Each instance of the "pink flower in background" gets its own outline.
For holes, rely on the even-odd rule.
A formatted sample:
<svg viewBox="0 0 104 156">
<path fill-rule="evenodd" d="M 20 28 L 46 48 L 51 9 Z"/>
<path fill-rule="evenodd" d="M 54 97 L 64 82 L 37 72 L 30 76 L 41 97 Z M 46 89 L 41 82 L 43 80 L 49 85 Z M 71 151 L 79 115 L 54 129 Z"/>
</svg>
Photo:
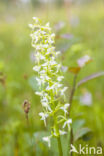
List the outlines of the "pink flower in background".
<svg viewBox="0 0 104 156">
<path fill-rule="evenodd" d="M 80 96 L 80 103 L 83 105 L 87 105 L 88 106 L 92 105 L 92 94 L 89 92 L 85 90 L 86 91 L 84 91 L 82 96 Z"/>
<path fill-rule="evenodd" d="M 84 66 L 90 61 L 91 61 L 91 57 L 87 55 L 84 56 L 77 60 L 77 62 L 78 66 L 82 68 Z"/>
<path fill-rule="evenodd" d="M 62 33 L 61 38 L 68 39 L 72 39 L 73 37 L 73 35 L 71 34 L 63 34 Z"/>
<path fill-rule="evenodd" d="M 65 22 L 64 21 L 60 21 L 54 25 L 54 27 L 56 31 L 59 31 L 65 26 Z"/>
</svg>

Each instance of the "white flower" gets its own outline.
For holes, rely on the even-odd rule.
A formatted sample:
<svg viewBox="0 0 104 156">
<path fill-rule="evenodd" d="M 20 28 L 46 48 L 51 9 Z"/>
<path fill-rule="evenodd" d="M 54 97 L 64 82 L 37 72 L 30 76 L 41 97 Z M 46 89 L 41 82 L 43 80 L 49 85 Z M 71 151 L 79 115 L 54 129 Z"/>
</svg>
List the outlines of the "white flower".
<svg viewBox="0 0 104 156">
<path fill-rule="evenodd" d="M 48 100 L 45 96 L 41 101 L 41 102 L 45 102 L 48 103 Z"/>
<path fill-rule="evenodd" d="M 63 87 L 61 86 L 63 85 L 57 82 L 53 85 L 57 88 Z"/>
<path fill-rule="evenodd" d="M 47 55 L 51 54 L 55 49 L 55 47 L 50 47 L 52 48 L 48 48 L 46 54 Z"/>
<path fill-rule="evenodd" d="M 58 137 L 56 136 L 60 135 L 64 135 L 68 133 L 67 132 L 60 130 L 59 129 L 59 134 L 56 133 L 56 129 L 54 127 L 53 131 L 54 129 L 54 134 L 53 132 L 54 136 Z"/>
<path fill-rule="evenodd" d="M 62 66 L 61 68 L 63 72 L 66 72 L 68 69 L 68 67 L 66 66 Z"/>
<path fill-rule="evenodd" d="M 57 129 L 53 128 L 53 134 L 56 138 L 58 135 L 58 133 L 57 135 L 56 130 Z"/>
<path fill-rule="evenodd" d="M 47 67 L 49 64 L 50 63 L 46 62 L 42 64 L 43 67 Z"/>
<path fill-rule="evenodd" d="M 45 56 L 41 55 L 40 56 L 40 60 L 45 60 Z"/>
<path fill-rule="evenodd" d="M 61 54 L 60 50 L 59 52 L 58 50 L 55 54 L 56 57 Z"/>
<path fill-rule="evenodd" d="M 56 73 L 58 73 L 60 71 L 61 65 L 62 64 L 58 64 L 56 68 Z"/>
<path fill-rule="evenodd" d="M 47 33 L 45 31 L 41 31 L 41 34 L 45 35 Z"/>
<path fill-rule="evenodd" d="M 51 37 L 54 38 L 55 36 L 54 32 L 53 34 L 52 32 Z"/>
<path fill-rule="evenodd" d="M 48 137 L 43 137 L 43 141 L 47 142 L 49 147 L 51 146 L 51 136 L 46 136 Z"/>
<path fill-rule="evenodd" d="M 50 37 L 48 41 L 49 44 L 53 44 L 54 42 Z"/>
<path fill-rule="evenodd" d="M 37 82 L 39 86 L 40 86 L 45 83 L 45 80 L 41 78 L 36 77 Z"/>
<path fill-rule="evenodd" d="M 56 79 L 59 81 L 63 81 L 61 80 L 64 79 L 64 76 L 60 76 Z"/>
<path fill-rule="evenodd" d="M 47 97 L 44 96 L 41 100 L 42 106 L 46 108 L 46 110 L 52 111 L 50 107 L 49 102 L 47 98 Z"/>
<path fill-rule="evenodd" d="M 49 76 L 45 75 L 41 75 L 40 78 L 44 81 L 46 81 L 47 79 L 47 81 L 51 79 Z"/>
<path fill-rule="evenodd" d="M 41 46 L 40 45 L 32 44 L 33 47 L 36 48 L 37 51 L 41 49 Z"/>
<path fill-rule="evenodd" d="M 44 56 L 38 52 L 35 54 L 35 56 L 37 59 L 38 60 L 44 60 L 45 58 L 45 56 Z"/>
<path fill-rule="evenodd" d="M 49 115 L 46 113 L 41 112 L 40 111 L 39 116 L 41 116 L 41 120 L 43 120 L 46 127 L 46 119 Z"/>
<path fill-rule="evenodd" d="M 44 29 L 50 31 L 52 29 L 50 27 L 46 25 L 47 26 L 41 27 Z"/>
<path fill-rule="evenodd" d="M 48 48 L 48 44 L 45 44 L 41 46 L 44 48 Z"/>
<path fill-rule="evenodd" d="M 42 70 L 38 73 L 41 74 L 45 74 L 46 72 L 46 70 Z"/>
<path fill-rule="evenodd" d="M 46 90 L 56 90 L 61 87 L 62 87 L 62 84 L 60 84 L 57 82 L 55 83 L 51 86 L 47 86 Z"/>
<path fill-rule="evenodd" d="M 53 60 L 52 60 L 48 63 L 53 66 L 57 65 L 57 62 Z"/>
<path fill-rule="evenodd" d="M 46 88 L 47 91 L 50 90 L 54 89 L 54 85 L 50 86 L 48 85 Z"/>
<path fill-rule="evenodd" d="M 33 69 L 34 71 L 39 72 L 41 67 L 39 66 L 34 66 Z"/>
<path fill-rule="evenodd" d="M 36 77 L 37 84 L 39 85 L 39 90 L 42 90 L 35 93 L 40 96 L 41 103 L 44 111 L 39 113 L 39 115 L 44 122 L 44 123 L 46 127 L 46 119 L 49 117 L 54 118 L 57 120 L 59 116 L 61 116 L 64 118 L 62 118 L 62 122 L 65 121 L 63 127 L 64 128 L 67 124 L 68 128 L 69 128 L 72 121 L 69 118 L 67 121 L 66 116 L 67 110 L 69 106 L 69 104 L 68 103 L 61 105 L 61 101 L 57 101 L 60 99 L 59 94 L 64 95 L 64 99 L 65 97 L 65 91 L 66 91 L 68 87 L 63 87 L 63 85 L 61 82 L 64 78 L 65 77 L 61 76 L 61 64 L 59 64 L 56 60 L 56 56 L 61 53 L 60 52 L 56 52 L 55 49 L 54 45 L 55 39 L 54 41 L 55 35 L 55 34 L 51 32 L 51 29 L 48 22 L 45 26 L 41 26 L 41 22 L 38 18 L 34 17 L 33 18 L 34 22 L 35 20 L 34 24 L 30 24 L 30 26 L 32 29 L 32 35 L 31 33 L 32 41 L 32 45 L 35 49 L 35 53 L 34 54 L 35 58 L 35 62 L 36 64 L 33 68 L 33 70 L 37 72 L 38 76 L 39 77 Z M 50 139 L 52 136 L 52 135 L 58 137 L 59 135 L 63 135 L 67 133 L 66 132 L 61 130 L 59 130 L 55 127 L 58 126 L 60 126 L 61 122 L 59 124 L 56 120 L 57 124 L 56 126 L 53 122 L 52 129 L 52 134 L 51 136 L 45 137 L 42 139 L 47 142 L 49 147 L 50 147 Z M 60 115 L 59 115 L 60 109 L 62 110 L 61 113 Z M 65 113 L 62 112 L 63 110 Z M 61 100 L 64 101 L 64 100 L 65 99 Z M 63 114 L 64 114 L 63 117 L 62 115 Z"/>
<path fill-rule="evenodd" d="M 38 37 L 36 35 L 35 40 L 35 45 L 38 41 Z"/>
<path fill-rule="evenodd" d="M 62 107 L 59 108 L 62 109 L 65 113 L 66 114 L 69 112 L 67 110 L 70 105 L 71 104 L 67 103 Z"/>
<path fill-rule="evenodd" d="M 52 112 L 52 109 L 51 109 L 49 104 L 45 102 L 42 102 L 42 106 L 46 108 L 46 110 Z"/>
<path fill-rule="evenodd" d="M 68 128 L 69 130 L 70 128 L 70 124 L 72 123 L 72 119 L 69 119 L 65 121 L 63 127 L 64 128 L 65 128 L 67 124 Z"/>
<path fill-rule="evenodd" d="M 49 21 L 47 24 L 46 22 L 46 27 L 49 27 L 50 25 Z"/>
<path fill-rule="evenodd" d="M 35 92 L 36 95 L 42 96 L 42 92 Z"/>
<path fill-rule="evenodd" d="M 33 17 L 33 19 L 37 24 L 39 21 L 40 20 L 36 17 Z"/>
<path fill-rule="evenodd" d="M 59 130 L 60 135 L 64 135 L 68 133 L 65 131 Z"/>
<path fill-rule="evenodd" d="M 28 26 L 33 29 L 33 25 L 31 24 L 28 25 Z"/>
<path fill-rule="evenodd" d="M 64 95 L 64 93 L 68 88 L 69 87 L 64 87 L 61 91 L 61 95 Z"/>
</svg>

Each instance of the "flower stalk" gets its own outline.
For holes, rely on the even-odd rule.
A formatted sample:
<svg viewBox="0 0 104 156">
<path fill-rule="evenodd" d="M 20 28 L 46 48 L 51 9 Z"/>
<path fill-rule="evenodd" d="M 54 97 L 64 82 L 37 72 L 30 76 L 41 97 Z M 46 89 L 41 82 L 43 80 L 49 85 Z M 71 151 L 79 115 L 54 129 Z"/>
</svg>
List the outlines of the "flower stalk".
<svg viewBox="0 0 104 156">
<path fill-rule="evenodd" d="M 70 107 L 68 111 L 68 115 L 70 118 L 70 114 L 72 105 L 73 99 L 75 92 L 76 88 L 77 74 L 75 74 L 74 77 L 73 84 L 71 92 L 69 99 Z M 73 145 L 73 130 L 71 126 L 71 128 L 69 137 L 68 144 L 72 145 L 71 144 Z M 68 152 L 68 156 L 69 156 L 69 152 L 70 148 L 69 150 L 70 146 L 69 145 Z M 70 155 L 71 156 L 74 154 L 71 152 Z"/>
</svg>

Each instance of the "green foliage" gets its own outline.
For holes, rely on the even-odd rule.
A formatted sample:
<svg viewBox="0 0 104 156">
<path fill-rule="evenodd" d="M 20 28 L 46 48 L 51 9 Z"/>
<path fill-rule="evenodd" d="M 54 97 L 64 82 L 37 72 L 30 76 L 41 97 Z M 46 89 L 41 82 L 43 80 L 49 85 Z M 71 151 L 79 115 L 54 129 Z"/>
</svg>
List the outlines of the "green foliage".
<svg viewBox="0 0 104 156">
<path fill-rule="evenodd" d="M 91 130 L 88 128 L 81 128 L 80 130 L 79 128 L 77 132 L 74 136 L 74 141 L 76 141 L 80 138 L 82 138 L 82 136 L 83 136 L 90 132 Z"/>
<path fill-rule="evenodd" d="M 29 82 L 28 80 L 30 86 L 33 90 L 34 91 L 39 91 L 40 90 L 39 87 L 38 83 L 36 79 L 36 77 L 32 76 L 33 77 L 29 78 Z"/>
</svg>

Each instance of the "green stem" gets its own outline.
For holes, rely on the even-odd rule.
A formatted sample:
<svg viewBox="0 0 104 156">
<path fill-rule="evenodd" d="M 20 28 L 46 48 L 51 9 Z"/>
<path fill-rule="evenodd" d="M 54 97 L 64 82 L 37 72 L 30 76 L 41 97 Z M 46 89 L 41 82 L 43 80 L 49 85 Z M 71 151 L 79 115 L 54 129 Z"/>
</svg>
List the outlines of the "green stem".
<svg viewBox="0 0 104 156">
<path fill-rule="evenodd" d="M 57 139 L 59 152 L 59 156 L 63 156 L 62 148 L 60 136 L 58 136 Z"/>
<path fill-rule="evenodd" d="M 70 136 L 70 144 L 74 145 L 73 144 L 73 131 L 71 127 Z M 73 156 L 73 153 L 71 151 L 70 156 Z"/>
<path fill-rule="evenodd" d="M 54 113 L 54 122 L 56 130 L 56 134 L 59 136 L 57 136 L 58 148 L 59 152 L 59 156 L 63 156 L 63 154 L 61 142 L 59 131 L 59 129 L 55 115 Z"/>
<path fill-rule="evenodd" d="M 70 113 L 72 105 L 74 95 L 76 87 L 77 74 L 74 75 L 73 85 L 70 96 L 69 101 L 70 105 L 68 113 L 68 116 L 70 116 Z"/>
<path fill-rule="evenodd" d="M 56 131 L 57 136 L 58 148 L 59 152 L 59 156 L 63 156 L 62 146 L 60 136 L 59 129 L 57 121 L 56 114 L 54 112 L 53 116 L 54 124 Z M 54 96 L 52 92 L 50 93 L 51 97 L 52 101 L 53 101 L 53 98 Z M 52 103 L 54 108 L 55 110 L 55 106 L 54 102 Z M 49 81 L 49 86 L 51 86 L 50 82 Z"/>
<path fill-rule="evenodd" d="M 76 88 L 76 86 L 77 74 L 74 75 L 73 85 L 70 96 L 69 101 L 70 105 L 68 113 L 69 119 L 70 117 L 70 113 L 72 105 L 74 95 Z M 71 128 L 70 132 L 70 136 L 68 137 L 70 137 L 68 141 L 68 142 L 70 145 L 73 144 L 73 129 Z M 70 156 L 73 156 L 73 153 L 71 151 Z M 69 151 L 70 149 L 68 147 L 68 156 L 69 156 Z"/>
</svg>

